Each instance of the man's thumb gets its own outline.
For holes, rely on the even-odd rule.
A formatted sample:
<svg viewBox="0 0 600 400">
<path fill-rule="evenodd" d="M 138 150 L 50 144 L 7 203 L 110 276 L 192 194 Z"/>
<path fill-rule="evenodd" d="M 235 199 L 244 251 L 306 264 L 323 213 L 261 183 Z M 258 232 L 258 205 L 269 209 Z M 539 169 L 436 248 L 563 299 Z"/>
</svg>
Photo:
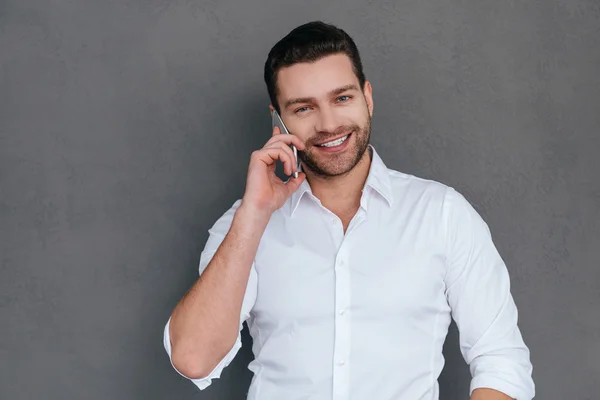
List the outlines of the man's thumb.
<svg viewBox="0 0 600 400">
<path fill-rule="evenodd" d="M 306 176 L 303 172 L 299 172 L 298 176 L 297 178 L 293 177 L 291 177 L 286 183 L 286 187 L 287 185 L 289 192 L 290 190 L 290 194 L 296 191 L 302 183 L 305 180 Z"/>
</svg>

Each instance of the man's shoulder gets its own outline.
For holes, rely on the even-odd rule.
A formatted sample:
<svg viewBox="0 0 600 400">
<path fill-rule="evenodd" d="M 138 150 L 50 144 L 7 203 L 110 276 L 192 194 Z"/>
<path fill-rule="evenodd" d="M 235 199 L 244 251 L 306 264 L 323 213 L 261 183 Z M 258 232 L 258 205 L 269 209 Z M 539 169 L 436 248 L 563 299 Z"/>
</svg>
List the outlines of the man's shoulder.
<svg viewBox="0 0 600 400">
<path fill-rule="evenodd" d="M 432 179 L 422 177 L 411 174 L 388 168 L 389 177 L 391 188 L 395 196 L 415 196 L 419 197 L 424 196 L 429 199 L 433 199 L 434 198 L 442 201 L 451 187 L 443 182 Z"/>
<path fill-rule="evenodd" d="M 444 214 L 453 215 L 457 217 L 463 217 L 469 215 L 476 215 L 477 211 L 465 195 L 461 191 L 450 185 L 433 179 L 429 179 L 413 175 L 388 168 L 391 183 L 394 196 L 406 199 L 412 199 L 433 209 L 437 209 L 436 207 L 441 206 Z"/>
</svg>

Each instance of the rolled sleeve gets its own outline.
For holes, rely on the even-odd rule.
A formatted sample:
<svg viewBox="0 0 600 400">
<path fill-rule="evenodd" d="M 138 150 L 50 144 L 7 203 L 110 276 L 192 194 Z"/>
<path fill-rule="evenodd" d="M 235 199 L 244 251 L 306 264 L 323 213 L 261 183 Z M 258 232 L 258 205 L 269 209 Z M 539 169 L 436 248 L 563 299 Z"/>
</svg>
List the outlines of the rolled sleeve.
<svg viewBox="0 0 600 400">
<path fill-rule="evenodd" d="M 231 362 L 241 347 L 241 336 L 239 333 L 232 348 L 210 373 L 210 374 L 203 378 L 195 379 L 187 376 L 177 369 L 172 362 L 171 353 L 171 345 L 169 331 L 170 317 L 164 329 L 164 346 L 171 361 L 172 367 L 183 377 L 189 380 L 197 386 L 201 390 L 205 389 L 212 383 L 212 379 L 219 378 L 222 372 Z"/>
<path fill-rule="evenodd" d="M 459 330 L 460 348 L 463 357 L 469 366 L 472 377 L 470 388 L 471 393 L 478 388 L 488 388 L 497 390 L 517 400 L 528 400 L 533 398 L 535 393 L 529 349 L 525 344 L 517 324 L 518 320 L 518 312 L 510 291 L 510 280 L 506 266 L 493 243 L 489 227 L 466 199 L 454 189 L 448 188 L 444 204 L 445 218 L 448 224 L 446 294 L 455 321 Z"/>
<path fill-rule="evenodd" d="M 217 365 L 206 377 L 197 379 L 192 378 L 185 375 L 175 367 L 172 360 L 170 335 L 169 331 L 171 318 L 166 323 L 163 334 L 163 344 L 171 362 L 172 367 L 183 377 L 190 380 L 193 383 L 201 390 L 205 389 L 211 384 L 213 379 L 220 377 L 222 372 L 233 360 L 241 347 L 241 332 L 243 328 L 243 323 L 250 317 L 250 313 L 256 300 L 257 282 L 257 274 L 253 263 L 250 273 L 248 283 L 242 305 L 240 316 L 239 330 L 238 335 L 234 344 L 227 354 L 223 357 Z M 208 265 L 230 228 L 236 210 L 242 202 L 238 200 L 234 204 L 222 217 L 218 219 L 209 231 L 209 237 L 200 258 L 199 267 L 199 275 L 201 275 Z"/>
</svg>

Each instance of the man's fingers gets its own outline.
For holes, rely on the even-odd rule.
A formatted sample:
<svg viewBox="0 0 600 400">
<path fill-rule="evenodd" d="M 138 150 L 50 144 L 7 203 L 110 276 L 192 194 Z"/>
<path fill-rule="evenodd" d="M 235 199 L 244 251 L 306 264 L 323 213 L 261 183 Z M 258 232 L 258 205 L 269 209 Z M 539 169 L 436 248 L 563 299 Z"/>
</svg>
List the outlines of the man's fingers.
<svg viewBox="0 0 600 400">
<path fill-rule="evenodd" d="M 293 152 L 291 156 L 286 152 L 284 148 L 280 147 L 268 147 L 255 151 L 252 156 L 269 166 L 273 165 L 278 159 L 284 164 L 284 169 L 289 172 L 292 168 L 293 162 Z M 291 176 L 291 173 L 287 174 Z"/>
<path fill-rule="evenodd" d="M 293 151 L 287 144 L 280 142 L 276 142 L 271 144 L 266 148 L 278 148 L 282 149 L 285 153 L 287 153 L 292 162 L 288 167 L 288 165 L 284 163 L 284 172 L 288 175 L 290 175 L 297 170 L 297 166 L 296 159 L 294 155 Z M 290 170 L 291 167 L 291 172 Z"/>
<path fill-rule="evenodd" d="M 269 140 L 265 145 L 265 147 L 273 143 L 278 142 L 282 142 L 288 145 L 293 145 L 299 150 L 304 150 L 305 146 L 303 142 L 297 136 L 290 134 L 277 134 L 270 138 Z M 280 129 L 277 126 L 276 129 Z"/>
<path fill-rule="evenodd" d="M 293 177 L 288 180 L 285 185 L 288 191 L 288 196 L 289 196 L 293 193 L 298 190 L 299 187 L 302 183 L 305 180 L 306 176 L 303 172 L 299 172 L 298 177 L 297 179 Z"/>
</svg>

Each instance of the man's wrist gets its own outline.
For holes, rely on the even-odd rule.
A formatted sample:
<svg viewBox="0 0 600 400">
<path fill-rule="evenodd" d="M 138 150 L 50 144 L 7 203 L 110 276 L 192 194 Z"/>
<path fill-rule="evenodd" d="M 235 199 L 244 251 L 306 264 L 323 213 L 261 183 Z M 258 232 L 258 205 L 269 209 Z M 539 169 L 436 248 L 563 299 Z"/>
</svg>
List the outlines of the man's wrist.
<svg viewBox="0 0 600 400">
<path fill-rule="evenodd" d="M 242 204 L 238 208 L 235 213 L 235 217 L 233 218 L 240 220 L 244 226 L 256 228 L 265 228 L 269 221 L 271 217 L 272 213 L 271 211 L 252 206 L 251 204 L 245 204 L 242 200 Z"/>
</svg>

